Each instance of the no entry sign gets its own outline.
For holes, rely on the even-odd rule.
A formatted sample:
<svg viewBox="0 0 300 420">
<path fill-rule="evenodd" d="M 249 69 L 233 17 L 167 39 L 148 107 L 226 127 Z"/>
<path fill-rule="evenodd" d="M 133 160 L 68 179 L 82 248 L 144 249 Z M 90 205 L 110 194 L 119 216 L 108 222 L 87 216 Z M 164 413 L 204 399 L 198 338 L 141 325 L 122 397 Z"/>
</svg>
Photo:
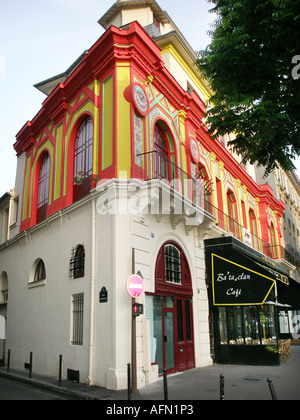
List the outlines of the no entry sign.
<svg viewBox="0 0 300 420">
<path fill-rule="evenodd" d="M 136 298 L 140 297 L 143 294 L 144 290 L 144 283 L 142 278 L 138 275 L 131 275 L 128 279 L 126 284 L 126 288 L 128 293 L 132 298 Z"/>
</svg>

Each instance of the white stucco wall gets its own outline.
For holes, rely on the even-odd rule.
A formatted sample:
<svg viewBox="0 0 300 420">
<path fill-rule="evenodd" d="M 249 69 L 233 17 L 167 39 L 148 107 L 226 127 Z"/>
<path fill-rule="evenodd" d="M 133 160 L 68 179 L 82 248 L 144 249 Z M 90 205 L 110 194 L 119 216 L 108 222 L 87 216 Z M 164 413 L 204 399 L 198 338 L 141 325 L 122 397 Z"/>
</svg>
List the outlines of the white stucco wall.
<svg viewBox="0 0 300 420">
<path fill-rule="evenodd" d="M 29 353 L 33 351 L 33 371 L 57 377 L 59 354 L 63 355 L 63 374 L 66 378 L 67 369 L 80 370 L 80 382 L 85 382 L 91 375 L 95 384 L 112 389 L 127 389 L 127 365 L 131 360 L 131 299 L 125 289 L 126 280 L 132 273 L 132 248 L 135 248 L 135 272 L 140 271 L 144 278 L 146 292 L 155 292 L 155 263 L 160 247 L 168 240 L 176 241 L 184 251 L 190 267 L 193 289 L 193 315 L 196 367 L 211 364 L 208 328 L 208 307 L 204 271 L 204 251 L 200 237 L 201 227 L 187 233 L 184 219 L 172 227 L 170 214 L 159 218 L 154 215 L 126 214 L 96 214 L 95 235 L 95 286 L 93 319 L 94 323 L 94 335 L 90 335 L 91 330 L 92 246 L 93 233 L 92 228 L 93 202 L 90 197 L 49 218 L 43 223 L 16 237 L 0 249 L 0 272 L 6 271 L 8 276 L 9 296 L 7 307 L 7 349 L 11 349 L 11 368 L 24 369 L 24 362 L 29 362 Z M 151 365 L 149 327 L 143 314 L 137 320 L 137 350 L 138 388 L 142 387 L 158 379 L 157 367 Z M 71 345 L 72 295 L 84 292 L 84 330 L 83 345 Z M 85 248 L 85 277 L 77 279 L 69 278 L 69 265 L 72 248 L 82 243 Z M 38 257 L 44 260 L 46 268 L 46 281 L 39 284 L 29 283 L 32 266 Z M 108 294 L 108 302 L 99 304 L 99 294 L 102 287 L 106 287 Z M 95 201 L 100 193 L 93 193 Z M 145 296 L 138 301 L 145 304 Z M 90 353 L 94 356 L 90 367 Z"/>
</svg>

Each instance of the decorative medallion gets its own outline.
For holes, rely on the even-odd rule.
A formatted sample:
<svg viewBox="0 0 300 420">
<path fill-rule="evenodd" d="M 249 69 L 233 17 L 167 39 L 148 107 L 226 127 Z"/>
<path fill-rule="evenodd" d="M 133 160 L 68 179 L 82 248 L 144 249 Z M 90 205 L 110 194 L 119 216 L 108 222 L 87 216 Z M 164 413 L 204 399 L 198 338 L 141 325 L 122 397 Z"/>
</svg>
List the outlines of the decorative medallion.
<svg viewBox="0 0 300 420">
<path fill-rule="evenodd" d="M 198 164 L 200 160 L 200 151 L 198 143 L 195 138 L 194 139 L 193 137 L 188 140 L 188 152 L 190 155 L 191 159 L 194 164 Z"/>
<path fill-rule="evenodd" d="M 149 103 L 147 95 L 143 87 L 138 83 L 133 83 L 125 89 L 124 94 L 125 99 L 129 102 L 133 104 L 135 111 L 139 116 L 144 117 L 149 113 Z"/>
</svg>

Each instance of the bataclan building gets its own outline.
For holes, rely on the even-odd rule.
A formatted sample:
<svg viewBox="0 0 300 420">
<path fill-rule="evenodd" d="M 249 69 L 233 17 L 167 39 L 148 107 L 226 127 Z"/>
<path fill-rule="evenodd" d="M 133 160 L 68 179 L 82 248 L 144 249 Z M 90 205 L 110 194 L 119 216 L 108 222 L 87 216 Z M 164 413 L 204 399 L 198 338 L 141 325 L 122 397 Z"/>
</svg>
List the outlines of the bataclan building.
<svg viewBox="0 0 300 420">
<path fill-rule="evenodd" d="M 127 364 L 133 362 L 133 375 L 138 389 L 158 380 L 165 367 L 169 373 L 211 365 L 218 355 L 212 346 L 231 339 L 229 332 L 225 338 L 222 323 L 226 314 L 229 322 L 243 315 L 252 324 L 252 304 L 259 312 L 260 320 L 275 313 L 271 303 L 261 316 L 261 305 L 268 301 L 276 303 L 275 286 L 276 272 L 288 278 L 294 267 L 281 257 L 281 218 L 285 204 L 275 199 L 269 186 L 256 184 L 252 165 L 242 166 L 240 157 L 226 147 L 224 137 L 215 142 L 208 134 L 203 120 L 210 93 L 207 81 L 203 80 L 195 65 L 196 55 L 167 13 L 153 0 L 116 1 L 99 21 L 105 33 L 63 73 L 34 85 L 47 96 L 37 115 L 18 132 L 14 146 L 18 160 L 15 188 L 0 201 L 0 211 L 10 213 L 0 248 L 0 267 L 1 317 L 6 319 L 5 348 L 11 350 L 11 368 L 22 370 L 32 351 L 34 372 L 57 376 L 59 355 L 63 356 L 63 376 L 115 390 L 127 388 Z M 127 278 L 138 273 L 143 282 L 139 286 L 143 292 L 134 302 L 135 317 L 132 311 L 132 299 L 126 291 Z M 270 272 L 270 264 L 249 256 L 249 249 L 275 263 L 274 272 Z M 269 332 L 256 339 L 275 337 L 274 326 L 269 323 Z M 222 244 L 229 236 L 232 241 L 230 252 Z M 240 338 L 254 337 L 250 331 L 243 331 Z M 216 249 L 203 241 L 213 238 Z M 232 250 L 244 246 L 246 253 Z"/>
</svg>

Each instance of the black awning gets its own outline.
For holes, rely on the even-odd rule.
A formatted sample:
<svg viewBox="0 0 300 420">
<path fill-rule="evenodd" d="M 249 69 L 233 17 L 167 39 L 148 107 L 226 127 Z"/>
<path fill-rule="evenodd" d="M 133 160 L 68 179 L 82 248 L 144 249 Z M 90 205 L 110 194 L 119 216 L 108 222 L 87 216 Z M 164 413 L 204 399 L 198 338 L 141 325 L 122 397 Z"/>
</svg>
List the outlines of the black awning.
<svg viewBox="0 0 300 420">
<path fill-rule="evenodd" d="M 204 240 L 205 247 L 207 278 L 212 290 L 211 297 L 213 305 L 223 306 L 232 305 L 261 305 L 267 300 L 275 300 L 275 284 L 277 280 L 287 282 L 286 272 L 278 267 L 278 265 L 270 261 L 262 255 L 233 237 L 223 237 L 214 239 Z M 288 285 L 281 283 L 286 287 Z"/>
<path fill-rule="evenodd" d="M 283 304 L 292 306 L 289 308 L 287 307 L 282 309 L 289 309 L 300 310 L 300 284 L 294 280 L 290 278 L 289 280 L 289 284 L 287 287 L 284 283 L 277 282 L 277 289 L 278 301 Z"/>
</svg>

